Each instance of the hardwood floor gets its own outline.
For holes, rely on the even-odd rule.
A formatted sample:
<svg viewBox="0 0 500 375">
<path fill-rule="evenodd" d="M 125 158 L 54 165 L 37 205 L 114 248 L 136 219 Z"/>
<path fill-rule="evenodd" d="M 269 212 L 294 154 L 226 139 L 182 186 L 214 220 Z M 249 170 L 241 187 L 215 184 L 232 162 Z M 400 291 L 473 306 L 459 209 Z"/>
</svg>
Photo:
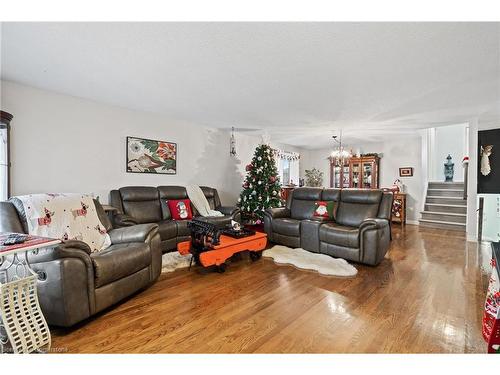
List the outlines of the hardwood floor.
<svg viewBox="0 0 500 375">
<path fill-rule="evenodd" d="M 61 352 L 104 353 L 330 353 L 358 352 L 433 353 L 485 352 L 486 345 L 481 336 L 481 316 L 488 279 L 490 248 L 466 242 L 463 234 L 408 225 L 404 230 L 396 226 L 390 251 L 378 268 L 356 265 L 359 271 L 355 278 L 326 277 L 287 266 L 279 266 L 264 258 L 253 264 L 245 253 L 241 260 L 231 263 L 225 274 L 208 273 L 201 269 L 181 270 L 161 276 L 158 282 L 145 291 L 70 330 L 52 329 L 54 350 Z"/>
</svg>

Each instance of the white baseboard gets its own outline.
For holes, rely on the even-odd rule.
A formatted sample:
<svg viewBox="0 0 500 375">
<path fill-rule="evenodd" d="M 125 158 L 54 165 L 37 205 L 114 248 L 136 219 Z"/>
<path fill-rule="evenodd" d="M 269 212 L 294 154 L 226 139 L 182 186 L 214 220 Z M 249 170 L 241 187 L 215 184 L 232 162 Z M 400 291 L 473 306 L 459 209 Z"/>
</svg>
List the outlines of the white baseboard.
<svg viewBox="0 0 500 375">
<path fill-rule="evenodd" d="M 419 221 L 417 220 L 407 220 L 406 223 L 412 225 L 419 225 Z"/>
<path fill-rule="evenodd" d="M 497 237 L 496 239 L 491 237 L 483 236 L 482 241 L 491 242 L 496 242 L 500 240 Z"/>
<path fill-rule="evenodd" d="M 477 237 L 475 236 L 471 236 L 467 235 L 466 237 L 466 241 L 469 242 L 477 242 Z"/>
<path fill-rule="evenodd" d="M 440 181 L 436 180 L 432 181 L 432 180 L 427 181 L 430 183 L 443 183 L 446 181 L 438 180 Z M 452 181 L 453 184 L 453 182 L 460 183 L 464 183 L 464 181 L 462 180 L 455 180 L 457 181 Z"/>
</svg>

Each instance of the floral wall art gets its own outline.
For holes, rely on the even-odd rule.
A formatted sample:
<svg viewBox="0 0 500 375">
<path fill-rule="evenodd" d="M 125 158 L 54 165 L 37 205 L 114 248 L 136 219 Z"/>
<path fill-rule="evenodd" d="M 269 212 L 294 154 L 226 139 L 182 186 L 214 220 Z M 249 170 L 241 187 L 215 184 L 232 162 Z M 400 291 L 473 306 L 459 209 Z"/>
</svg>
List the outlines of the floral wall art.
<svg viewBox="0 0 500 375">
<path fill-rule="evenodd" d="M 127 137 L 127 172 L 136 173 L 176 174 L 177 168 L 177 144 L 170 142 L 131 137 Z"/>
</svg>

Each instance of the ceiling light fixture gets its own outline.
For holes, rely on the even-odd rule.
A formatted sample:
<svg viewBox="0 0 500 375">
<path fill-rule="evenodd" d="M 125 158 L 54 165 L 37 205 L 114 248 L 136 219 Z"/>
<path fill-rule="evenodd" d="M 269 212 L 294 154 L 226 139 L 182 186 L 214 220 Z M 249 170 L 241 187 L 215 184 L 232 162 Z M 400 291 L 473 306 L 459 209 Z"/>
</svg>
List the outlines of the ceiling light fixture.
<svg viewBox="0 0 500 375">
<path fill-rule="evenodd" d="M 334 135 L 332 137 L 337 146 L 335 146 L 330 156 L 331 158 L 340 160 L 342 162 L 341 164 L 346 160 L 352 157 L 352 156 L 351 152 L 345 149 L 342 140 L 342 130 L 340 130 L 339 135 L 340 136 Z"/>
<path fill-rule="evenodd" d="M 235 157 L 237 154 L 236 149 L 236 145 L 234 133 L 234 128 L 233 126 L 231 130 L 230 143 L 230 156 Z"/>
</svg>

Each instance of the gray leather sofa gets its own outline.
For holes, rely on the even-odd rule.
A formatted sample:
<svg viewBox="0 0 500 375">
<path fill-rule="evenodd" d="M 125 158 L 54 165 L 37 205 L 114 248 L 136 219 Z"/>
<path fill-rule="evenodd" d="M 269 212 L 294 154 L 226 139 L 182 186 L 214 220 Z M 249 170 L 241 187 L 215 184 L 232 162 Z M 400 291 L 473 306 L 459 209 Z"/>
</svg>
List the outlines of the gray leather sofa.
<svg viewBox="0 0 500 375">
<path fill-rule="evenodd" d="M 40 304 L 45 317 L 50 325 L 69 327 L 101 311 L 138 291 L 151 285 L 161 274 L 161 254 L 158 224 L 144 224 L 115 230 L 101 206 L 96 200 L 96 206 L 100 220 L 110 235 L 112 245 L 103 251 L 92 253 L 90 247 L 83 242 L 74 240 L 66 241 L 52 249 L 40 249 L 37 254 L 29 253 L 28 260 L 33 270 L 42 276 L 37 285 Z M 0 232 L 12 232 L 27 233 L 27 225 L 22 203 L 14 197 L 9 201 L 0 203 Z"/>
<path fill-rule="evenodd" d="M 266 210 L 264 218 L 264 228 L 271 242 L 295 248 L 301 247 L 306 250 L 369 265 L 377 265 L 382 261 L 389 247 L 391 238 L 390 227 L 390 221 L 392 202 L 393 198 L 392 193 L 379 190 L 357 189 L 337 189 L 309 188 L 296 188 L 290 195 L 285 207 Z M 313 216 L 316 201 L 336 201 L 334 218 L 328 219 Z"/>
<path fill-rule="evenodd" d="M 114 217 L 114 227 L 123 227 L 137 224 L 152 223 L 158 224 L 161 241 L 161 247 L 163 252 L 175 250 L 178 242 L 185 241 L 191 237 L 188 229 L 186 220 L 173 221 L 167 202 L 168 200 L 189 199 L 185 187 L 179 186 L 164 186 L 154 187 L 132 186 L 110 191 L 110 204 L 119 210 Z M 211 209 L 222 212 L 225 216 L 219 217 L 200 217 L 195 207 L 191 205 L 193 216 L 197 219 L 213 223 L 221 228 L 230 224 L 231 220 L 240 221 L 240 210 L 235 206 L 222 206 L 217 190 L 213 188 L 202 186 L 201 188 L 210 205 Z"/>
</svg>

